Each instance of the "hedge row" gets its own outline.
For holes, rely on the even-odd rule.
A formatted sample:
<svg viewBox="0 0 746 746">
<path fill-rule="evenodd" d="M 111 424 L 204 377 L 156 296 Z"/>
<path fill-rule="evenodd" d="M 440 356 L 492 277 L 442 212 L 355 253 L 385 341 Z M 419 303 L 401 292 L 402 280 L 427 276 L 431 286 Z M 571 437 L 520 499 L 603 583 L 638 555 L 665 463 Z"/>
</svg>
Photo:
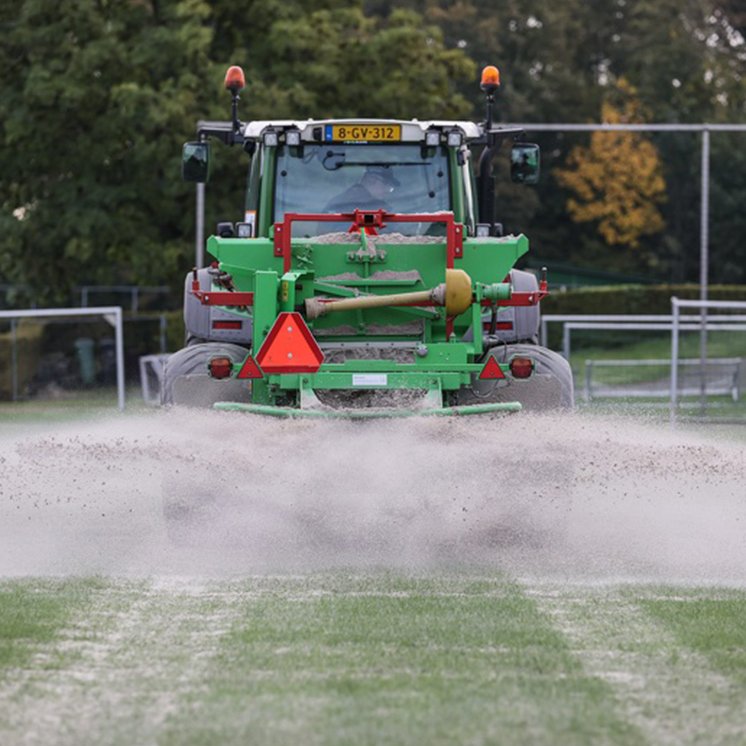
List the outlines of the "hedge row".
<svg viewBox="0 0 746 746">
<path fill-rule="evenodd" d="M 541 304 L 543 314 L 670 314 L 671 310 L 671 297 L 695 300 L 699 299 L 699 285 L 618 285 L 616 286 L 587 288 L 560 292 L 556 291 L 549 295 Z M 708 288 L 708 296 L 710 300 L 729 300 L 746 301 L 746 285 L 713 285 Z"/>
</svg>

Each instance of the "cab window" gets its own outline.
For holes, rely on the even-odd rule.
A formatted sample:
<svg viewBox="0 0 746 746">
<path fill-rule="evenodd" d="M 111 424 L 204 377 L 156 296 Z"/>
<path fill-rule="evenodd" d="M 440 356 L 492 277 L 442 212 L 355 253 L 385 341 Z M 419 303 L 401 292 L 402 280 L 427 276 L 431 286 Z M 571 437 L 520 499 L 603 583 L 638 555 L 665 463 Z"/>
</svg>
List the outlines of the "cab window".
<svg viewBox="0 0 746 746">
<path fill-rule="evenodd" d="M 430 213 L 451 210 L 447 151 L 443 147 L 427 149 L 418 144 L 328 144 L 306 144 L 300 149 L 280 145 L 277 150 L 275 182 L 274 221 L 282 220 L 286 212 L 305 213 L 330 213 L 351 212 L 355 209 L 382 209 L 396 213 Z M 347 229 L 350 224 L 320 223 L 294 224 L 294 235 L 316 235 Z M 433 225 L 428 223 L 390 223 L 383 231 L 414 235 L 426 234 Z"/>
</svg>

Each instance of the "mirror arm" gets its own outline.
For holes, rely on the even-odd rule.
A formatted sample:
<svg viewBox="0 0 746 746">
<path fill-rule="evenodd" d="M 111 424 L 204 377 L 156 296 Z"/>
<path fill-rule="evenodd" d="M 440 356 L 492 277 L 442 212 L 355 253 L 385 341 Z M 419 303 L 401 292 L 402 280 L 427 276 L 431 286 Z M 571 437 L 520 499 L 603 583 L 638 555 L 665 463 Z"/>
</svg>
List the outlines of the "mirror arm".
<svg viewBox="0 0 746 746">
<path fill-rule="evenodd" d="M 510 138 L 516 139 L 525 136 L 525 129 L 518 127 L 492 128 L 489 119 L 491 115 L 491 108 L 488 104 L 488 120 L 485 124 L 483 137 L 473 142 L 485 145 L 480 155 L 478 163 L 478 197 L 480 222 L 492 225 L 496 222 L 495 197 L 495 186 L 492 168 L 492 161 L 505 139 Z"/>
<path fill-rule="evenodd" d="M 515 139 L 525 136 L 525 129 L 520 127 L 492 128 L 486 128 L 483 124 L 482 136 L 469 141 L 475 145 L 499 145 L 503 139 L 511 136 Z"/>
<path fill-rule="evenodd" d="M 242 145 L 244 142 L 244 137 L 240 130 L 241 122 L 238 123 L 239 129 L 236 130 L 232 121 L 210 121 L 200 120 L 197 124 L 197 132 L 198 136 L 201 141 L 207 138 L 212 137 L 219 140 L 229 146 L 236 144 Z"/>
</svg>

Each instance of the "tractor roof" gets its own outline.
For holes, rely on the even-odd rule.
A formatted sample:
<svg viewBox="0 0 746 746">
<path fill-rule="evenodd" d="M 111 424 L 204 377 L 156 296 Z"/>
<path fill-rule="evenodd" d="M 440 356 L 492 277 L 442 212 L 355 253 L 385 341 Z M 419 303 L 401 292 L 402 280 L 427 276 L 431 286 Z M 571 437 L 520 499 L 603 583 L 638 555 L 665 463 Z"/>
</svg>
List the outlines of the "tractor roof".
<svg viewBox="0 0 746 746">
<path fill-rule="evenodd" d="M 425 140 L 426 132 L 434 130 L 447 133 L 454 130 L 460 130 L 465 141 L 475 140 L 483 136 L 483 128 L 478 124 L 468 121 L 446 120 L 430 120 L 426 121 L 358 118 L 354 119 L 296 120 L 271 120 L 250 122 L 243 125 L 242 135 L 248 140 L 260 140 L 267 131 L 299 130 L 302 142 L 317 142 L 330 139 L 324 135 L 327 127 L 345 127 L 354 128 L 355 134 L 348 141 L 362 142 L 371 140 L 367 133 L 387 127 L 400 127 L 400 136 L 393 138 L 379 138 L 378 133 L 372 138 L 376 141 L 394 139 L 400 142 L 421 142 Z"/>
</svg>

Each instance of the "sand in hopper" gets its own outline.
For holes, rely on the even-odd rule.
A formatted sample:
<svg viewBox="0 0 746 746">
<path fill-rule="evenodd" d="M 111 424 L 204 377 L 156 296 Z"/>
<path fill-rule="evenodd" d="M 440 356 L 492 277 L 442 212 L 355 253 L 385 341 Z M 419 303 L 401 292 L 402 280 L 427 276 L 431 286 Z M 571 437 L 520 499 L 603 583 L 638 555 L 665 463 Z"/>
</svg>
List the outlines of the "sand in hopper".
<svg viewBox="0 0 746 746">
<path fill-rule="evenodd" d="M 419 419 L 369 422 L 279 421 L 235 413 L 173 411 L 22 431 L 0 441 L 0 575 L 34 574 L 227 575 L 340 568 L 451 569 L 464 567 L 506 571 L 520 577 L 613 581 L 621 579 L 746 584 L 746 543 L 742 539 L 746 518 L 746 457 L 742 446 L 717 441 L 708 430 L 695 435 L 671 431 L 665 426 L 623 419 L 527 414 L 494 418 Z M 197 498 L 220 497 L 221 509 L 214 518 L 198 525 L 189 547 L 173 546 L 166 534 L 160 507 L 162 480 L 183 483 Z"/>
</svg>

